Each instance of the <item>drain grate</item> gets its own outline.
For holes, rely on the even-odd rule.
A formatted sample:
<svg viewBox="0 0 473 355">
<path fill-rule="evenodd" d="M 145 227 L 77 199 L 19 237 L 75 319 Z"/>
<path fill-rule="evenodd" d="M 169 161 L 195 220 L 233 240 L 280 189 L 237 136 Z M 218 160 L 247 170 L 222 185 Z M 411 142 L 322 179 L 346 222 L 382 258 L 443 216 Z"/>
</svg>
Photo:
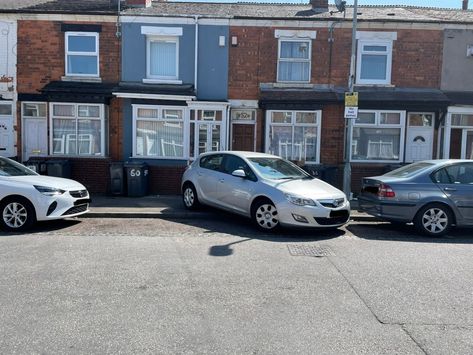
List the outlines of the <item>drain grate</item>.
<svg viewBox="0 0 473 355">
<path fill-rule="evenodd" d="M 328 246 L 318 245 L 294 245 L 288 244 L 288 249 L 292 257 L 293 256 L 307 256 L 318 257 L 335 256 L 334 252 Z"/>
</svg>

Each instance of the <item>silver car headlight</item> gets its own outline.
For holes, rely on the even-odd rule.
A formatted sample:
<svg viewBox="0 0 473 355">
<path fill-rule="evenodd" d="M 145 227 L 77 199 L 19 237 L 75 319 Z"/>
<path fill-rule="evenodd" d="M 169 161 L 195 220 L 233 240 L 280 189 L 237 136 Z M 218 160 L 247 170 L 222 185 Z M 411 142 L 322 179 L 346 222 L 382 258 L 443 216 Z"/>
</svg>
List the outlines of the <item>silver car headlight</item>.
<svg viewBox="0 0 473 355">
<path fill-rule="evenodd" d="M 286 193 L 287 194 L 284 194 L 287 200 L 292 203 L 299 206 L 306 206 L 306 205 L 310 206 L 314 206 L 316 205 L 314 201 L 313 200 Z"/>
<path fill-rule="evenodd" d="M 61 195 L 66 191 L 56 188 L 55 188 L 43 186 L 34 185 L 35 189 L 44 195 L 51 196 Z"/>
</svg>

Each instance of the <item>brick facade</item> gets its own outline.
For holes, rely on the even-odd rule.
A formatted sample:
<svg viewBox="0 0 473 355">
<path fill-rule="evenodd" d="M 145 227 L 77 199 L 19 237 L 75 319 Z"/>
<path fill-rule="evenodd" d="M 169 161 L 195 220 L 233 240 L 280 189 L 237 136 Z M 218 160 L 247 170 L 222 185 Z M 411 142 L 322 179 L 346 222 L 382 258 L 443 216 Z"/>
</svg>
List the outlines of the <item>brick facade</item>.
<svg viewBox="0 0 473 355">
<path fill-rule="evenodd" d="M 312 40 L 310 84 L 327 87 L 347 87 L 350 66 L 352 29 L 335 27 L 332 34 L 328 28 L 288 27 L 231 26 L 229 35 L 237 37 L 238 45 L 230 47 L 229 72 L 229 98 L 236 100 L 260 100 L 260 83 L 277 83 L 278 40 L 275 36 L 275 29 L 316 31 L 316 39 Z M 396 32 L 397 40 L 393 40 L 391 82 L 395 88 L 422 88 L 439 89 L 441 80 L 443 37 L 443 30 L 400 29 L 378 28 L 373 27 L 368 30 L 360 27 L 358 31 Z M 340 188 L 343 180 L 345 133 L 344 105 L 340 104 L 324 104 L 322 113 L 320 164 L 338 168 L 335 183 Z M 352 163 L 352 187 L 354 192 L 359 192 L 361 176 L 382 174 L 387 164 L 368 163 L 364 164 Z M 257 141 L 261 143 L 261 151 L 264 151 L 265 111 L 259 109 L 258 116 Z M 436 131 L 433 137 L 436 142 Z M 291 90 L 298 90 L 296 86 Z"/>
<path fill-rule="evenodd" d="M 20 20 L 18 24 L 17 70 L 18 74 L 18 93 L 37 93 L 47 84 L 52 81 L 59 81 L 65 74 L 65 36 L 61 29 L 61 24 L 70 22 L 46 21 L 34 21 Z M 120 78 L 120 42 L 115 35 L 116 31 L 115 23 L 92 23 L 103 26 L 99 36 L 100 74 L 102 82 L 118 82 Z M 75 25 L 81 22 L 74 22 Z"/>
<path fill-rule="evenodd" d="M 121 46 L 120 41 L 116 36 L 116 24 L 112 22 L 88 22 L 21 20 L 18 23 L 18 42 L 17 51 L 18 55 L 17 70 L 18 75 L 17 82 L 19 94 L 40 94 L 44 86 L 53 81 L 61 81 L 65 75 L 65 33 L 61 29 L 62 24 L 70 24 L 101 25 L 99 36 L 99 72 L 102 83 L 119 83 L 121 74 Z M 105 105 L 108 125 L 107 130 L 109 134 L 105 139 L 108 143 L 108 156 L 97 158 L 56 157 L 50 156 L 43 159 L 68 159 L 71 166 L 71 177 L 85 185 L 93 193 L 107 193 L 110 189 L 110 162 L 121 159 L 122 149 L 122 135 L 123 129 L 121 99 L 112 99 L 109 105 Z M 18 151 L 21 160 L 21 119 L 18 119 Z M 17 106 L 18 117 L 21 118 L 21 101 Z M 87 99 L 83 99 L 86 104 Z"/>
</svg>

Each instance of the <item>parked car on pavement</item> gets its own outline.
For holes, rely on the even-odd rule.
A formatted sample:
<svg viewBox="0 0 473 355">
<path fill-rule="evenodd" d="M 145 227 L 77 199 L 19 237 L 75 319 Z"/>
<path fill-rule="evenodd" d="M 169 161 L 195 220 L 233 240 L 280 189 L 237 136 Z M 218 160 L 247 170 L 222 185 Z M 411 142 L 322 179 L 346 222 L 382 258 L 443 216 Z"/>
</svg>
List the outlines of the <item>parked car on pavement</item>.
<svg viewBox="0 0 473 355">
<path fill-rule="evenodd" d="M 415 227 L 419 232 L 433 236 L 445 235 L 452 226 L 473 226 L 473 160 L 428 160 L 407 165 L 380 176 L 362 178 L 362 188 L 361 193 L 358 197 L 359 208 L 367 213 L 388 221 L 406 223 L 413 222 Z"/>
<path fill-rule="evenodd" d="M 195 209 L 200 203 L 213 206 L 251 218 L 260 230 L 271 231 L 281 226 L 312 227 L 339 227 L 346 223 L 350 216 L 350 206 L 344 193 L 331 185 L 313 177 L 294 164 L 277 156 L 267 154 L 251 152 L 222 151 L 202 154 L 191 164 L 185 172 L 182 179 L 182 194 L 185 207 L 189 209 Z"/>
<path fill-rule="evenodd" d="M 87 213 L 90 200 L 88 191 L 83 185 L 73 180 L 49 176 L 43 176 L 17 162 L 7 158 L 0 157 L 0 226 L 9 231 L 20 231 L 29 227 L 37 221 L 53 220 L 76 216 Z"/>
</svg>

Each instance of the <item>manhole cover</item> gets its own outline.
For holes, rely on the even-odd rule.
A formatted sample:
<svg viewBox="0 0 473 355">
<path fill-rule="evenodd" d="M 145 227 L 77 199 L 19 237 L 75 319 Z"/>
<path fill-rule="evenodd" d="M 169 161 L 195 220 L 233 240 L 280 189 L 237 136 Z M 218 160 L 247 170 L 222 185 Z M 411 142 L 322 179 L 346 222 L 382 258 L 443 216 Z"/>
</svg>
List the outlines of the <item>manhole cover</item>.
<svg viewBox="0 0 473 355">
<path fill-rule="evenodd" d="M 331 249 L 327 246 L 307 245 L 288 245 L 288 247 L 289 251 L 292 256 L 305 256 L 320 257 L 333 256 L 335 255 Z"/>
</svg>

